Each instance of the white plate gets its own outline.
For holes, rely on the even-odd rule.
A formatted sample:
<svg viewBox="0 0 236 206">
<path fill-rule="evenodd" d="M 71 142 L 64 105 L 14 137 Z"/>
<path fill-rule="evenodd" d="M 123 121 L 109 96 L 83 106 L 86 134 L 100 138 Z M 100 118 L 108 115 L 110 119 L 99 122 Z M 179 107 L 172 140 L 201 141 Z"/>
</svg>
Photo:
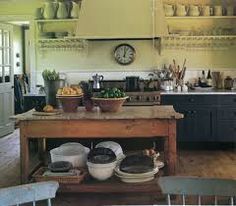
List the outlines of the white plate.
<svg viewBox="0 0 236 206">
<path fill-rule="evenodd" d="M 127 173 L 120 170 L 118 165 L 114 170 L 115 170 L 115 173 L 121 177 L 134 177 L 132 178 L 136 177 L 138 178 L 145 177 L 149 177 L 157 173 L 158 173 L 159 170 L 158 167 L 156 167 L 153 169 L 154 170 L 149 172 L 136 174 L 131 173 Z"/>
<path fill-rule="evenodd" d="M 135 178 L 137 179 L 133 178 L 132 179 L 130 178 L 123 178 L 119 179 L 123 182 L 128 183 L 140 183 L 150 181 L 154 179 L 154 176 L 150 177 L 144 178 Z"/>
</svg>

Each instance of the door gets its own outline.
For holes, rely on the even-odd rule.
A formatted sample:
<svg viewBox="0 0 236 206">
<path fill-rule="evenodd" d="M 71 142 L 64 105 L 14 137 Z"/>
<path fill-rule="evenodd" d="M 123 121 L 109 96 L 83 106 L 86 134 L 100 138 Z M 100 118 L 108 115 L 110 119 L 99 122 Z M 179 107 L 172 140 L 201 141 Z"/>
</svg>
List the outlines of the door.
<svg viewBox="0 0 236 206">
<path fill-rule="evenodd" d="M 0 137 L 1 137 L 9 133 L 13 132 L 14 128 L 14 122 L 10 120 L 9 116 L 13 115 L 14 107 L 14 101 L 13 70 L 13 49 L 12 44 L 13 46 L 12 38 L 13 32 L 13 28 L 11 25 L 3 24 L 0 23 Z"/>
</svg>

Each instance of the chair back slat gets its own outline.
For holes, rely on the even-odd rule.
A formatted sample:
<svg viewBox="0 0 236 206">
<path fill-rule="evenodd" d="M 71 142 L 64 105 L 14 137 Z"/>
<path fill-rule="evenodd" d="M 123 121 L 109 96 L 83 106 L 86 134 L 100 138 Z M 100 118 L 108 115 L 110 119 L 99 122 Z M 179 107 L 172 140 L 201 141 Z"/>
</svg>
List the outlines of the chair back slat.
<svg viewBox="0 0 236 206">
<path fill-rule="evenodd" d="M 0 205 L 8 206 L 9 205 L 19 205 L 24 203 L 33 202 L 54 198 L 55 198 L 56 192 L 59 186 L 58 182 L 54 181 L 50 181 L 46 182 L 43 182 L 28 184 L 16 186 L 5 188 L 0 189 Z M 35 205 L 35 203 L 32 204 Z"/>
<path fill-rule="evenodd" d="M 212 196 L 236 196 L 236 180 L 228 179 L 205 178 L 193 177 L 185 177 L 171 176 L 168 176 L 164 177 L 160 177 L 158 182 L 160 186 L 163 193 L 165 194 L 169 194 L 182 195 L 182 194 L 189 195 Z"/>
</svg>

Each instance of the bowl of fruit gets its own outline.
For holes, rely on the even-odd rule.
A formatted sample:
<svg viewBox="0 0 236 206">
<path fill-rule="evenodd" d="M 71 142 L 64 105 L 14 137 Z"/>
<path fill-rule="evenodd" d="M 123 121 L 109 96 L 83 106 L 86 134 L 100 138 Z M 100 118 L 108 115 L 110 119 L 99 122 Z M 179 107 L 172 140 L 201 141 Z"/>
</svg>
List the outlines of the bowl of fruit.
<svg viewBox="0 0 236 206">
<path fill-rule="evenodd" d="M 97 104 L 101 111 L 104 112 L 118 112 L 121 108 L 123 104 L 126 100 L 128 97 L 124 92 L 117 88 L 108 88 L 106 89 L 101 91 L 97 97 L 92 97 L 92 101 L 93 100 L 95 104 Z"/>
<path fill-rule="evenodd" d="M 63 111 L 66 112 L 77 112 L 77 108 L 83 96 L 83 92 L 80 86 L 72 86 L 70 87 L 65 87 L 58 89 L 56 97 L 58 98 L 61 103 Z"/>
</svg>

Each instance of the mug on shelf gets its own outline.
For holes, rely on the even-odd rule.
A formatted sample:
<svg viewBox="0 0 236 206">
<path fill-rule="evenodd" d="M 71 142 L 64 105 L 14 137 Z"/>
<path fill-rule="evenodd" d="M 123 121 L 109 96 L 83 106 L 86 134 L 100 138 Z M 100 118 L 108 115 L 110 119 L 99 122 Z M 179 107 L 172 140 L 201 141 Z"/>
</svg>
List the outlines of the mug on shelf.
<svg viewBox="0 0 236 206">
<path fill-rule="evenodd" d="M 188 14 L 190 16 L 199 16 L 200 15 L 200 11 L 199 6 L 195 5 L 190 5 L 188 11 L 189 9 Z"/>
<path fill-rule="evenodd" d="M 226 9 L 226 15 L 229 16 L 234 16 L 234 6 L 227 6 Z"/>
<path fill-rule="evenodd" d="M 218 5 L 217 5 L 213 7 L 214 12 L 214 16 L 222 16 L 223 14 L 223 10 L 222 6 Z"/>
<path fill-rule="evenodd" d="M 174 9 L 175 11 L 174 5 L 166 4 L 165 3 L 164 8 L 165 16 L 173 16 L 174 14 Z"/>
<path fill-rule="evenodd" d="M 209 16 L 213 15 L 213 8 L 212 8 L 208 5 L 204 5 L 206 6 L 202 6 L 201 9 L 201 15 L 204 16 Z"/>
<path fill-rule="evenodd" d="M 43 14 L 44 10 L 41 6 L 40 8 L 36 8 L 35 11 L 35 19 L 43 19 Z"/>
<path fill-rule="evenodd" d="M 186 16 L 188 12 L 188 8 L 184 5 L 180 4 L 176 4 L 176 6 L 175 10 L 176 16 Z"/>
</svg>

